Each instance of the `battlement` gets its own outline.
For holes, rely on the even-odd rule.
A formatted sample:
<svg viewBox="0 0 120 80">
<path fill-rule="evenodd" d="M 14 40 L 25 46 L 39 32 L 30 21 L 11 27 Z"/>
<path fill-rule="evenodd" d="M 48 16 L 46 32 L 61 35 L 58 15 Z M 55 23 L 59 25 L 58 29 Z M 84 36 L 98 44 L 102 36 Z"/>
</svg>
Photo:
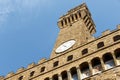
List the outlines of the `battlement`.
<svg viewBox="0 0 120 80">
<path fill-rule="evenodd" d="M 69 10 L 67 14 L 77 11 L 81 9 L 81 10 L 86 8 L 87 10 L 87 6 L 84 2 L 83 4 L 79 5 L 74 8 Z"/>
<path fill-rule="evenodd" d="M 0 76 L 0 80 L 4 80 L 4 76 Z"/>
<path fill-rule="evenodd" d="M 65 17 L 66 16 L 67 16 L 78 11 L 78 13 L 81 9 L 81 11 L 86 9 L 87 10 L 88 10 L 87 5 L 84 3 L 74 8 L 69 10 L 66 14 L 60 17 L 59 20 Z M 89 14 L 91 15 L 90 12 Z"/>
<path fill-rule="evenodd" d="M 7 74 L 6 78 L 10 77 L 16 74 L 13 72 L 11 72 Z"/>
<path fill-rule="evenodd" d="M 109 30 L 105 30 L 107 31 L 102 32 L 102 36 L 106 35 L 112 32 Z"/>
<path fill-rule="evenodd" d="M 41 59 L 39 62 L 38 60 L 38 64 L 40 64 L 48 60 L 45 58 Z"/>
<path fill-rule="evenodd" d="M 81 23 L 79 22 L 84 22 L 88 30 L 91 34 L 94 34 L 96 32 L 95 25 L 91 17 L 90 11 L 89 10 L 86 4 L 84 2 L 83 4 L 76 7 L 70 10 L 64 15 L 59 18 L 58 23 L 58 27 L 61 29 L 68 27 L 73 26 L 74 23 L 78 22 Z"/>
<path fill-rule="evenodd" d="M 59 56 L 58 56 L 48 60 L 45 58 L 44 58 L 39 61 L 38 60 L 38 64 L 35 64 L 34 62 L 28 65 L 29 66 L 25 69 L 24 67 L 18 69 L 16 73 L 12 72 L 8 73 L 6 77 L 4 78 L 9 78 L 10 77 L 18 74 L 24 72 L 28 70 L 36 67 L 37 66 L 42 66 L 44 64 L 48 66 L 52 65 L 48 63 L 50 63 L 54 62 L 56 59 L 57 58 L 61 59 L 62 58 L 62 55 L 61 55 Z M 118 24 L 116 29 L 111 31 L 109 30 L 104 31 L 101 35 L 102 36 L 96 37 L 98 38 L 93 37 L 88 41 L 89 42 L 80 46 L 84 47 L 84 45 L 89 45 L 91 42 L 92 44 L 96 43 L 96 41 L 103 37 L 106 37 L 104 36 L 109 35 L 119 30 L 120 30 L 120 24 L 119 26 Z M 4 76 L 0 77 L 0 80 L 1 80 L 5 77 L 2 77 Z M 48 67 L 51 68 L 46 70 L 49 70 L 54 68 L 52 66 L 52 68 Z M 65 55 L 67 54 L 62 54 Z M 61 58 L 59 58 L 60 56 Z M 93 49 L 93 48 L 92 47 L 92 49 Z"/>
<path fill-rule="evenodd" d="M 118 26 L 117 24 L 117 29 L 120 29 L 120 23 Z"/>
<path fill-rule="evenodd" d="M 37 65 L 33 62 L 34 63 L 29 64 L 27 68 L 28 69 L 33 67 Z"/>
<path fill-rule="evenodd" d="M 23 67 L 22 67 L 18 69 L 16 73 L 19 73 L 25 70 L 27 70 Z"/>
<path fill-rule="evenodd" d="M 120 29 L 120 24 L 116 26 L 116 29 L 110 31 L 109 29 L 102 32 L 102 34 L 103 35 L 99 36 L 102 37 L 111 33 L 115 31 Z M 99 37 L 98 37 L 98 38 L 99 38 Z"/>
</svg>

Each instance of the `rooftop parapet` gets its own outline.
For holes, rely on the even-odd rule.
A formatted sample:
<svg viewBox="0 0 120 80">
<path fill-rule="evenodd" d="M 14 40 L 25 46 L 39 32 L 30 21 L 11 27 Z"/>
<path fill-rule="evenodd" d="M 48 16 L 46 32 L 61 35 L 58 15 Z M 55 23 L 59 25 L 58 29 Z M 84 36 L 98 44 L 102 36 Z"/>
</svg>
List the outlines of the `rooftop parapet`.
<svg viewBox="0 0 120 80">
<path fill-rule="evenodd" d="M 107 30 L 101 33 L 103 34 L 100 36 L 104 36 L 116 30 L 116 29 L 112 31 L 110 31 L 109 29 Z M 117 25 L 117 30 L 120 29 L 120 24 Z"/>
<path fill-rule="evenodd" d="M 0 80 L 4 80 L 4 76 L 0 76 Z"/>
<path fill-rule="evenodd" d="M 90 42 L 100 38 L 113 32 L 118 30 L 119 28 L 120 30 L 120 23 L 118 26 L 117 24 L 117 29 L 111 30 L 113 31 L 107 30 L 103 32 L 102 31 L 102 35 L 96 38 L 94 37 L 89 38 L 88 42 Z M 23 67 L 19 69 L 18 69 L 16 73 L 22 72 L 23 71 L 36 66 L 37 64 L 36 65 L 33 61 L 33 63 L 29 64 L 27 68 L 28 69 L 26 69 Z M 39 62 L 38 60 L 38 65 L 42 65 L 40 64 L 48 61 L 46 60 L 48 59 L 45 58 L 41 59 Z M 11 77 L 12 76 L 16 74 L 14 72 L 10 72 L 10 74 L 9 72 L 5 78 Z M 0 76 L 0 80 L 4 80 L 4 77 L 2 76 Z"/>
<path fill-rule="evenodd" d="M 57 23 L 59 28 L 62 29 L 67 28 L 65 27 L 76 26 L 72 24 L 75 24 L 73 23 L 80 22 L 78 23 L 82 22 L 86 24 L 85 25 L 90 33 L 91 35 L 95 33 L 96 31 L 95 25 L 93 20 L 92 19 L 91 13 L 90 12 L 86 4 L 84 2 L 83 4 L 76 7 L 70 10 L 64 15 L 60 17 Z"/>
<path fill-rule="evenodd" d="M 107 31 L 102 32 L 102 36 L 109 34 L 111 31 L 109 30 L 105 30 Z"/>
<path fill-rule="evenodd" d="M 28 69 L 33 67 L 37 65 L 33 62 L 34 63 L 29 64 L 27 68 Z"/>
<path fill-rule="evenodd" d="M 48 60 L 46 58 L 42 58 L 39 62 L 38 60 L 38 64 L 42 63 Z"/>
<path fill-rule="evenodd" d="M 7 74 L 6 78 L 13 76 L 15 73 L 13 72 L 11 72 Z"/>
<path fill-rule="evenodd" d="M 102 37 L 115 31 L 120 29 L 120 24 L 118 24 L 116 29 L 112 30 L 106 29 L 108 30 L 103 31 L 101 35 L 95 38 L 98 39 L 96 38 L 101 38 Z"/>
<path fill-rule="evenodd" d="M 85 3 L 84 3 L 80 5 L 78 5 L 78 6 L 74 8 L 69 10 L 68 13 L 69 13 L 79 10 L 79 9 L 87 7 Z"/>
<path fill-rule="evenodd" d="M 74 8 L 69 10 L 66 14 L 60 17 L 59 20 L 70 14 L 76 12 L 74 11 L 84 10 L 82 9 L 87 9 L 88 11 L 87 5 L 84 3 Z M 89 12 L 89 14 L 90 14 L 90 13 Z"/>
<path fill-rule="evenodd" d="M 25 70 L 25 68 L 23 67 L 21 68 L 19 68 L 16 73 L 19 73 Z"/>
<path fill-rule="evenodd" d="M 117 29 L 120 29 L 120 23 L 118 26 L 117 24 Z"/>
</svg>

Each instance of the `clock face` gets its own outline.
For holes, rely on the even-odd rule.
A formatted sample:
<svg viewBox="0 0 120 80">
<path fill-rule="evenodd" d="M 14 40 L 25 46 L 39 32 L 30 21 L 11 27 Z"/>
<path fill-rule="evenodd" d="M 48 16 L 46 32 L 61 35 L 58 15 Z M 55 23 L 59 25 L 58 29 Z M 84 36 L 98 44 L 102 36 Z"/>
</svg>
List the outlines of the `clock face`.
<svg viewBox="0 0 120 80">
<path fill-rule="evenodd" d="M 73 40 L 68 40 L 70 41 L 67 41 L 60 45 L 55 51 L 57 53 L 59 53 L 67 50 L 72 47 L 75 43 L 77 41 Z"/>
</svg>

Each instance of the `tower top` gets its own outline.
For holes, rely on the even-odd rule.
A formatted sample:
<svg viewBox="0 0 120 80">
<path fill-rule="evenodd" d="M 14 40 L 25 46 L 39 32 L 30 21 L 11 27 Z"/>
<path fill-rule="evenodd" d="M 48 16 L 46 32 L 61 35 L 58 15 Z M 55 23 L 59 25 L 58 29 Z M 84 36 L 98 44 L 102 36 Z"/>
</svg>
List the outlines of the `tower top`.
<svg viewBox="0 0 120 80">
<path fill-rule="evenodd" d="M 89 29 L 90 31 L 90 33 L 93 34 L 96 32 L 95 25 L 91 17 L 91 14 L 86 4 L 84 3 L 74 8 L 69 10 L 66 14 L 60 17 L 58 21 L 58 26 L 61 30 L 62 29 L 66 27 L 72 26 L 72 24 L 74 24 L 76 22 L 81 21 L 79 20 L 87 21 L 89 22 L 85 22 L 87 27 L 89 27 L 88 31 Z M 91 27 L 92 30 L 90 30 Z"/>
<path fill-rule="evenodd" d="M 65 16 L 69 15 L 78 11 L 79 13 L 80 10 L 87 9 L 88 11 L 88 8 L 86 4 L 84 3 L 82 4 L 81 4 L 73 8 L 68 11 L 67 12 L 67 13 L 59 18 L 59 20 L 65 17 Z"/>
</svg>

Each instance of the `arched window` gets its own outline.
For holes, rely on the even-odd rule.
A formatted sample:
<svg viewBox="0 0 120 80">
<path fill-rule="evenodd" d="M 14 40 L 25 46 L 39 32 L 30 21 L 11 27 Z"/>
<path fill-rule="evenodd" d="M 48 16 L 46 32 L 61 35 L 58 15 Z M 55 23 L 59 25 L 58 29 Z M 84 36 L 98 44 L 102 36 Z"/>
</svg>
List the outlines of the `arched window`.
<svg viewBox="0 0 120 80">
<path fill-rule="evenodd" d="M 115 50 L 114 53 L 117 60 L 118 65 L 120 65 L 120 48 L 119 48 Z"/>
<path fill-rule="evenodd" d="M 23 80 L 23 76 L 21 76 L 17 79 L 19 80 Z"/>
<path fill-rule="evenodd" d="M 30 73 L 30 77 L 34 76 L 35 71 L 33 71 Z"/>
<path fill-rule="evenodd" d="M 62 80 L 68 80 L 68 78 L 67 71 L 63 71 L 61 74 L 62 76 Z"/>
<path fill-rule="evenodd" d="M 104 46 L 104 42 L 100 42 L 97 44 L 97 48 L 100 48 Z"/>
<path fill-rule="evenodd" d="M 91 61 L 93 69 L 93 74 L 100 73 L 102 70 L 102 68 L 100 60 L 97 56 L 96 58 L 92 59 Z"/>
<path fill-rule="evenodd" d="M 103 60 L 105 64 L 105 68 L 108 69 L 113 68 L 115 65 L 113 58 L 111 53 L 110 52 L 103 55 Z"/>
<path fill-rule="evenodd" d="M 73 59 L 73 55 L 70 55 L 67 57 L 67 61 L 71 61 Z"/>
<path fill-rule="evenodd" d="M 56 61 L 55 63 L 54 61 L 53 67 L 54 67 L 58 66 L 59 62 L 60 61 Z"/>
<path fill-rule="evenodd" d="M 77 71 L 76 67 L 74 67 L 70 69 L 71 74 L 72 76 L 72 80 L 78 80 Z"/>
<path fill-rule="evenodd" d="M 47 78 L 43 79 L 45 80 L 49 80 L 48 76 Z"/>
<path fill-rule="evenodd" d="M 45 71 L 45 67 L 42 67 L 40 71 L 40 72 L 44 72 Z"/>
<path fill-rule="evenodd" d="M 117 35 L 113 37 L 114 42 L 120 40 L 120 35 Z"/>
<path fill-rule="evenodd" d="M 58 74 L 55 74 L 52 78 L 52 80 L 58 80 Z"/>
<path fill-rule="evenodd" d="M 88 53 L 88 49 L 87 48 L 82 50 L 82 55 L 84 55 Z"/>
<path fill-rule="evenodd" d="M 85 63 L 80 64 L 81 75 L 81 79 L 83 79 L 90 76 L 91 75 L 90 72 L 89 66 L 87 62 L 83 62 Z"/>
</svg>

